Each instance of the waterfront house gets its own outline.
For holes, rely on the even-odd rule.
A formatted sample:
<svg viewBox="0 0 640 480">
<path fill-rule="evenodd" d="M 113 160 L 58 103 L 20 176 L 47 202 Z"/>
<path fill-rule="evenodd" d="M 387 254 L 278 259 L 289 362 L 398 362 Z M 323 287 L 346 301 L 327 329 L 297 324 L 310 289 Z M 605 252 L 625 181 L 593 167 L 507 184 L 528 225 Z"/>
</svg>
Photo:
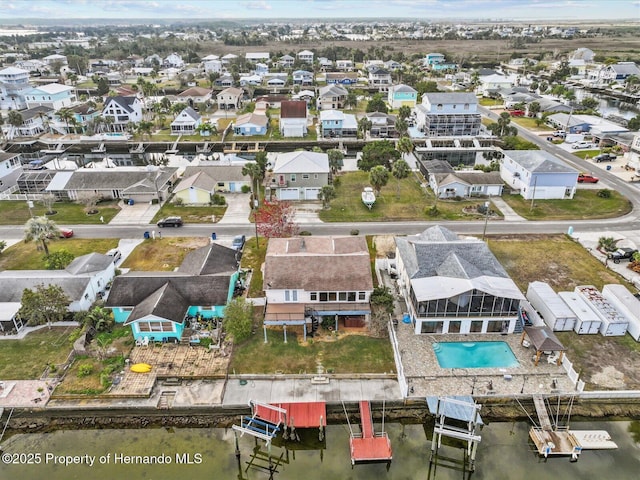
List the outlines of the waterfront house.
<svg viewBox="0 0 640 480">
<path fill-rule="evenodd" d="M 325 80 L 328 85 L 334 84 L 347 85 L 355 85 L 358 81 L 358 76 L 357 72 L 348 71 L 346 72 L 327 72 L 325 75 Z"/>
<path fill-rule="evenodd" d="M 408 85 L 400 84 L 398 85 L 393 85 L 389 87 L 387 101 L 392 109 L 396 109 L 406 105 L 413 109 L 417 103 L 417 91 Z"/>
<path fill-rule="evenodd" d="M 238 88 L 230 87 L 223 90 L 216 96 L 218 105 L 220 110 L 226 110 L 237 109 L 242 107 L 242 102 L 243 90 Z"/>
<path fill-rule="evenodd" d="M 388 138 L 397 136 L 395 126 L 396 116 L 379 112 L 366 113 L 366 117 L 371 123 L 371 127 L 369 131 L 369 136 L 377 138 Z"/>
<path fill-rule="evenodd" d="M 14 67 L 8 67 L 0 70 L 0 110 L 21 110 L 26 108 L 25 94 L 33 88 L 29 82 L 29 71 Z"/>
<path fill-rule="evenodd" d="M 345 72 L 350 72 L 354 70 L 354 62 L 351 60 L 342 59 L 344 60 L 336 60 L 335 64 L 337 70 Z"/>
<path fill-rule="evenodd" d="M 395 237 L 396 249 L 395 263 L 400 291 L 406 302 L 415 333 L 443 334 L 488 333 L 514 333 L 518 319 L 518 306 L 524 296 L 490 250 L 485 242 L 473 237 L 462 237 L 441 226 L 434 226 L 416 235 Z"/>
<path fill-rule="evenodd" d="M 345 88 L 338 85 L 328 85 L 320 88 L 317 100 L 317 106 L 318 110 L 332 110 L 344 108 L 344 103 L 349 92 Z"/>
<path fill-rule="evenodd" d="M 212 96 L 212 90 L 207 88 L 199 87 L 191 87 L 186 90 L 178 94 L 177 97 L 178 100 L 187 104 L 188 106 L 193 107 L 197 104 L 201 104 L 210 103 Z"/>
<path fill-rule="evenodd" d="M 430 68 L 434 65 L 442 63 L 446 62 L 445 61 L 445 55 L 440 53 L 437 53 L 433 52 L 435 53 L 430 53 L 425 56 L 423 60 L 423 65 L 426 67 Z"/>
<path fill-rule="evenodd" d="M 459 92 L 449 93 L 428 93 L 423 95 L 421 104 L 416 105 L 416 119 L 417 127 L 428 136 L 432 137 L 441 136 L 476 136 L 480 133 L 481 117 L 477 109 L 478 102 L 475 94 Z"/>
<path fill-rule="evenodd" d="M 614 83 L 614 82 L 622 84 L 625 80 L 631 76 L 640 77 L 640 68 L 633 62 L 618 62 L 618 63 L 605 66 L 602 67 L 599 72 L 599 82 L 604 83 Z"/>
<path fill-rule="evenodd" d="M 100 116 L 101 112 L 94 107 L 90 102 L 86 102 L 81 104 L 76 105 L 70 108 L 70 110 L 73 114 L 74 119 L 77 124 L 85 127 L 91 122 Z"/>
<path fill-rule="evenodd" d="M 21 159 L 22 155 L 19 153 L 11 153 L 0 151 L 0 193 L 16 187 L 18 179 L 23 172 L 23 168 Z"/>
<path fill-rule="evenodd" d="M 135 96 L 117 96 L 113 97 L 107 97 L 102 112 L 102 116 L 110 122 L 109 129 L 115 132 L 121 132 L 126 131 L 129 123 L 139 123 L 142 119 L 142 102 Z"/>
<path fill-rule="evenodd" d="M 297 57 L 298 61 L 311 65 L 313 64 L 314 60 L 314 52 L 313 52 L 309 50 L 304 50 L 297 53 Z"/>
<path fill-rule="evenodd" d="M 312 236 L 314 237 L 273 238 L 269 240 L 264 265 L 264 286 L 266 297 L 265 326 L 301 326 L 305 335 L 309 330 L 313 331 L 324 320 L 329 323 L 332 329 L 338 330 L 347 327 L 365 327 L 369 322 L 371 311 L 369 301 L 373 288 L 369 255 L 365 237 L 355 236 Z"/>
<path fill-rule="evenodd" d="M 237 117 L 234 123 L 233 130 L 235 135 L 247 136 L 256 135 L 263 135 L 267 133 L 269 119 L 266 115 L 255 113 L 247 113 Z"/>
<path fill-rule="evenodd" d="M 356 116 L 352 114 L 347 114 L 337 110 L 322 110 L 320 113 L 320 121 L 322 133 L 322 137 L 327 138 L 340 138 L 345 137 L 353 138 L 357 137 L 357 131 L 358 127 L 357 123 Z"/>
<path fill-rule="evenodd" d="M 301 100 L 295 101 L 281 101 L 281 110 L 279 122 L 279 126 L 280 132 L 283 137 L 304 137 L 307 133 L 307 103 Z"/>
<path fill-rule="evenodd" d="M 297 70 L 292 73 L 292 81 L 293 85 L 297 85 L 308 86 L 313 84 L 314 78 L 313 73 L 305 70 Z"/>
<path fill-rule="evenodd" d="M 329 184 L 330 172 L 328 157 L 326 153 L 302 151 L 296 151 L 285 153 L 279 153 L 277 157 L 272 171 L 266 180 L 266 185 L 271 191 L 271 196 L 281 200 L 318 200 L 322 187 Z"/>
<path fill-rule="evenodd" d="M 38 106 L 45 106 L 57 110 L 71 106 L 76 100 L 74 88 L 69 86 L 54 83 L 36 87 L 24 93 L 26 103 L 28 108 L 32 108 Z"/>
<path fill-rule="evenodd" d="M 234 83 L 234 80 L 232 75 L 228 74 L 223 74 L 223 75 L 216 79 L 214 83 L 216 87 L 221 87 L 225 88 L 229 87 L 233 87 Z"/>
<path fill-rule="evenodd" d="M 392 80 L 391 73 L 387 70 L 383 68 L 374 68 L 369 71 L 368 78 L 368 82 L 370 87 L 376 87 L 382 90 L 388 88 L 392 84 Z"/>
<path fill-rule="evenodd" d="M 295 60 L 294 56 L 284 54 L 286 55 L 281 56 L 278 62 L 283 68 L 289 68 L 293 67 Z"/>
<path fill-rule="evenodd" d="M 527 200 L 536 199 L 572 199 L 575 194 L 578 176 L 579 172 L 552 154 L 543 150 L 506 150 L 500 168 L 500 174 L 505 183 L 514 191 L 519 192 L 522 197 Z"/>
<path fill-rule="evenodd" d="M 202 116 L 190 106 L 184 108 L 170 124 L 171 135 L 194 135 L 202 122 Z"/>
<path fill-rule="evenodd" d="M 18 112 L 22 118 L 22 122 L 19 126 L 12 125 L 7 123 L 1 127 L 5 133 L 5 136 L 10 139 L 23 136 L 35 136 L 45 132 L 48 128 L 54 110 L 49 107 L 43 106 L 37 106 Z"/>
<path fill-rule="evenodd" d="M 196 317 L 207 319 L 223 319 L 225 306 L 232 299 L 238 276 L 239 259 L 237 251 L 214 243 L 188 253 L 177 271 L 169 272 L 151 272 L 131 271 L 114 279 L 109 296 L 105 305 L 112 310 L 116 322 L 131 327 L 135 340 L 160 341 L 180 341 L 188 325 L 189 318 Z"/>
</svg>

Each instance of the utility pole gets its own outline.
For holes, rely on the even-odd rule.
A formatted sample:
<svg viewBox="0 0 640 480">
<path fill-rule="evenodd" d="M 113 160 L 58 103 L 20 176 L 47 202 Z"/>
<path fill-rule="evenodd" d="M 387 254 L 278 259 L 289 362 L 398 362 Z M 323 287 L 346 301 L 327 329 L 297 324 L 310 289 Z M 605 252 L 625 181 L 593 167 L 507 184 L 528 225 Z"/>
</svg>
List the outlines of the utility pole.
<svg viewBox="0 0 640 480">
<path fill-rule="evenodd" d="M 485 207 L 485 219 L 482 240 L 485 241 L 486 234 L 488 223 L 489 214 L 490 208 L 490 201 L 487 201 L 484 203 Z"/>
<path fill-rule="evenodd" d="M 534 202 L 535 202 L 535 198 L 537 181 L 537 176 L 535 176 L 534 179 L 533 189 L 531 202 L 530 211 L 532 211 L 535 205 Z"/>
</svg>

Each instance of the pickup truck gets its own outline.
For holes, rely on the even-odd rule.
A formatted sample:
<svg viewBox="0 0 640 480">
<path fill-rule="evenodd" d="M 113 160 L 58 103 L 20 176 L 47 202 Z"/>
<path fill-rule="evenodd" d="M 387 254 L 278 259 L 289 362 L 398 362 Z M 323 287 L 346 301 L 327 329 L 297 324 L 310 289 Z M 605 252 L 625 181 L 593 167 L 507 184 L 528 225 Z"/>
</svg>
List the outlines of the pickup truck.
<svg viewBox="0 0 640 480">
<path fill-rule="evenodd" d="M 639 251 L 636 249 L 625 247 L 621 247 L 623 248 L 619 248 L 614 252 L 608 254 L 608 258 L 612 260 L 616 264 L 625 259 L 631 261 L 633 260 L 634 254 Z"/>
<path fill-rule="evenodd" d="M 615 160 L 617 158 L 616 155 L 611 154 L 607 153 L 603 153 L 594 157 L 594 161 L 597 163 L 611 161 Z"/>
<path fill-rule="evenodd" d="M 590 142 L 584 141 L 580 141 L 573 144 L 572 145 L 572 149 L 587 149 L 594 148 L 594 144 Z"/>
<path fill-rule="evenodd" d="M 566 137 L 566 133 L 565 131 L 557 130 L 552 133 L 552 136 L 555 137 L 565 138 Z"/>
</svg>

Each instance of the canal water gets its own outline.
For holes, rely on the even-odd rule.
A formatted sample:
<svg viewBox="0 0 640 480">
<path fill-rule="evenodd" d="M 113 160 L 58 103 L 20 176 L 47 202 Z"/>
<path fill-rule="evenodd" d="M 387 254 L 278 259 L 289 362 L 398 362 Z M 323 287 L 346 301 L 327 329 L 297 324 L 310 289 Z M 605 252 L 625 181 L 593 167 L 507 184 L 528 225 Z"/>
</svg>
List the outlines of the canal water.
<svg viewBox="0 0 640 480">
<path fill-rule="evenodd" d="M 464 455 L 462 447 L 442 444 L 437 464 L 429 464 L 432 426 L 391 424 L 384 425 L 393 446 L 393 460 L 389 467 L 385 464 L 351 466 L 349 452 L 349 430 L 347 425 L 331 425 L 327 427 L 324 442 L 318 442 L 317 433 L 310 431 L 306 442 L 306 450 L 273 445 L 271 449 L 272 464 L 278 464 L 272 477 L 268 470 L 268 451 L 264 444 L 246 436 L 239 439 L 240 461 L 235 456 L 234 432 L 230 429 L 170 429 L 162 428 L 138 430 L 66 430 L 43 434 L 21 434 L 5 439 L 0 474 L 1 479 L 41 480 L 102 479 L 188 480 L 265 479 L 343 480 L 370 479 L 408 480 L 419 479 L 533 479 L 537 480 L 596 479 L 637 480 L 640 476 L 640 421 L 598 422 L 573 422 L 572 429 L 607 430 L 620 448 L 607 451 L 584 451 L 576 463 L 571 463 L 566 456 L 545 460 L 535 454 L 528 439 L 528 426 L 526 422 L 492 423 L 484 427 L 478 452 L 475 472 L 471 475 L 460 470 Z M 136 461 L 135 455 L 157 463 L 152 465 L 131 463 Z"/>
<path fill-rule="evenodd" d="M 605 119 L 608 115 L 612 115 L 630 120 L 640 113 L 637 105 L 626 103 L 616 98 L 595 94 L 579 88 L 575 88 L 574 92 L 576 96 L 576 101 L 579 102 L 586 97 L 594 97 L 599 103 L 597 110 Z"/>
</svg>

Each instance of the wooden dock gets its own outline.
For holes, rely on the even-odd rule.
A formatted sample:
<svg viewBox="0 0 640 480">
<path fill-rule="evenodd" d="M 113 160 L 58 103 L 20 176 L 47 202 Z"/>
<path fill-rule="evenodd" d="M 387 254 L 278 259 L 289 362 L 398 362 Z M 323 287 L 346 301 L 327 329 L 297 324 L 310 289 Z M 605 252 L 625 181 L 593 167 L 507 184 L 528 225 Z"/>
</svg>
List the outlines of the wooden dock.
<svg viewBox="0 0 640 480">
<path fill-rule="evenodd" d="M 576 459 L 582 449 L 578 441 L 569 430 L 544 430 L 537 427 L 530 427 L 529 435 L 536 447 L 538 454 L 545 457 L 554 456 L 571 456 Z"/>
<path fill-rule="evenodd" d="M 539 421 L 540 428 L 545 431 L 551 431 L 552 429 L 551 423 L 546 406 L 544 402 L 544 397 L 541 395 L 534 395 L 533 398 L 534 404 Z"/>
<path fill-rule="evenodd" d="M 352 464 L 363 463 L 390 462 L 392 459 L 392 451 L 389 438 L 385 432 L 375 433 L 373 427 L 373 422 L 371 410 L 371 406 L 369 401 L 360 401 L 359 403 L 361 422 L 361 432 L 359 436 L 352 434 L 350 441 L 350 447 Z"/>
</svg>

